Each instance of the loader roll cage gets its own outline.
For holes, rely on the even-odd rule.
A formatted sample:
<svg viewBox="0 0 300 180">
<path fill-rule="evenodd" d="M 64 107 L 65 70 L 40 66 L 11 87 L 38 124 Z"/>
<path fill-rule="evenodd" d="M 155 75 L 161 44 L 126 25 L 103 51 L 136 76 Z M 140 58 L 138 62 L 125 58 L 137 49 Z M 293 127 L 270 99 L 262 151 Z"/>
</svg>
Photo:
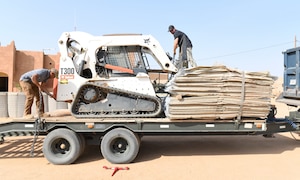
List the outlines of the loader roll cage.
<svg viewBox="0 0 300 180">
<path fill-rule="evenodd" d="M 148 58 L 155 58 L 154 54 L 146 47 L 136 46 L 102 46 L 95 50 L 95 56 L 96 62 L 95 69 L 99 77 L 116 76 L 123 76 L 127 73 L 127 76 L 131 76 L 135 75 L 140 72 L 147 73 L 154 70 L 150 66 Z M 67 45 L 69 57 L 72 59 L 77 73 L 83 77 L 88 78 L 92 77 L 91 70 L 88 70 L 92 67 L 85 67 L 86 63 L 86 50 L 75 40 L 69 38 Z"/>
</svg>

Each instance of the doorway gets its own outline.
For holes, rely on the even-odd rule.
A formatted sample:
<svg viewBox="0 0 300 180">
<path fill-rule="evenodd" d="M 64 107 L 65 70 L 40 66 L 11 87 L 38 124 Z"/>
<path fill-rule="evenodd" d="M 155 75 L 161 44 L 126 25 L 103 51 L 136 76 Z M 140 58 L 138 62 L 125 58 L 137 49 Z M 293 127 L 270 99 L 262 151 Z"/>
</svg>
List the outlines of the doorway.
<svg viewBox="0 0 300 180">
<path fill-rule="evenodd" d="M 0 72 L 0 92 L 8 92 L 8 78 L 7 74 L 3 73 Z"/>
</svg>

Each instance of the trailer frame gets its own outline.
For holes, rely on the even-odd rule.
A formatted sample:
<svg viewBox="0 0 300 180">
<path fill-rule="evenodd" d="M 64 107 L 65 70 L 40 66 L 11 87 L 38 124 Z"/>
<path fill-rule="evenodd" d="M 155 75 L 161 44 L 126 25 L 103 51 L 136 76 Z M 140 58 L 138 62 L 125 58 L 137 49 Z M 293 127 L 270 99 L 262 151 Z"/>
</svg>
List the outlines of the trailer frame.
<svg viewBox="0 0 300 180">
<path fill-rule="evenodd" d="M 246 119 L 238 120 L 171 120 L 167 118 L 120 118 L 116 119 L 110 118 L 95 119 L 97 118 L 81 119 L 77 119 L 72 116 L 41 118 L 33 119 L 29 120 L 20 118 L 0 120 L 0 136 L 3 142 L 5 137 L 16 136 L 33 136 L 32 154 L 37 136 L 45 136 L 43 147 L 44 156 L 53 164 L 72 164 L 83 152 L 86 145 L 100 145 L 103 156 L 109 161 L 114 164 L 129 163 L 133 161 L 137 155 L 140 147 L 141 137 L 146 136 L 153 136 L 166 135 L 170 136 L 209 135 L 262 135 L 266 137 L 272 137 L 274 133 L 299 131 L 300 120 L 296 118 L 275 118 L 275 108 L 272 108 L 267 119 L 261 120 Z"/>
</svg>

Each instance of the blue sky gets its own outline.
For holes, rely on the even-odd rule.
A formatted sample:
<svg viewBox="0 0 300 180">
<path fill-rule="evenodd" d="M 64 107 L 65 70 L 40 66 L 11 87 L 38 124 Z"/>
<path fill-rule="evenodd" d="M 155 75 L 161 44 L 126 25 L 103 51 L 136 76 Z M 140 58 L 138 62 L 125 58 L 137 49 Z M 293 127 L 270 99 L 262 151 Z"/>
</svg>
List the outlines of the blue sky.
<svg viewBox="0 0 300 180">
<path fill-rule="evenodd" d="M 193 42 L 193 56 L 199 65 L 211 65 L 220 64 L 246 71 L 268 71 L 275 76 L 282 76 L 284 71 L 282 51 L 294 47 L 294 39 L 295 35 L 300 41 L 300 29 L 299 14 L 300 0 L 253 0 L 249 1 L 237 0 L 192 1 L 160 0 L 144 1 L 140 0 L 112 1 L 96 0 L 98 1 L 56 0 L 49 1 L 31 0 L 24 1 L 18 0 L 0 0 L 0 20 L 1 24 L 0 33 L 1 46 L 5 46 L 14 40 L 18 50 L 32 50 L 41 51 L 46 48 L 45 53 L 55 54 L 58 50 L 57 41 L 62 32 L 78 30 L 95 35 L 118 33 L 132 33 L 151 34 L 159 41 L 166 52 L 172 53 L 173 37 L 167 30 L 168 25 L 173 24 L 178 29 L 186 33 Z"/>
</svg>

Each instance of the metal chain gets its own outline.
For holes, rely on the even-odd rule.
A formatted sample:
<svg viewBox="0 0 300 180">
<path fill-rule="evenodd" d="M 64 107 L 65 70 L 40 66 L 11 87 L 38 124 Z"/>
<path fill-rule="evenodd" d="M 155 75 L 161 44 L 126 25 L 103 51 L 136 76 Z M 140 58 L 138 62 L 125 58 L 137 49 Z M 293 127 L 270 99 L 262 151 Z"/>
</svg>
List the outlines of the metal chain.
<svg viewBox="0 0 300 180">
<path fill-rule="evenodd" d="M 43 98 L 43 96 L 41 91 L 39 91 L 40 101 L 39 106 L 38 117 L 35 121 L 35 128 L 33 142 L 31 147 L 30 156 L 33 157 L 34 157 L 34 150 L 35 144 L 38 138 L 39 134 L 39 130 L 38 126 L 39 128 L 41 123 L 42 123 L 40 115 L 40 109 L 42 108 L 43 102 L 42 104 Z"/>
<path fill-rule="evenodd" d="M 35 128 L 33 142 L 31 146 L 30 156 L 33 157 L 34 157 L 34 150 L 35 144 L 38 138 L 39 134 L 39 130 L 38 128 L 41 122 L 40 119 L 40 117 L 37 117 L 39 118 L 35 120 Z"/>
</svg>

